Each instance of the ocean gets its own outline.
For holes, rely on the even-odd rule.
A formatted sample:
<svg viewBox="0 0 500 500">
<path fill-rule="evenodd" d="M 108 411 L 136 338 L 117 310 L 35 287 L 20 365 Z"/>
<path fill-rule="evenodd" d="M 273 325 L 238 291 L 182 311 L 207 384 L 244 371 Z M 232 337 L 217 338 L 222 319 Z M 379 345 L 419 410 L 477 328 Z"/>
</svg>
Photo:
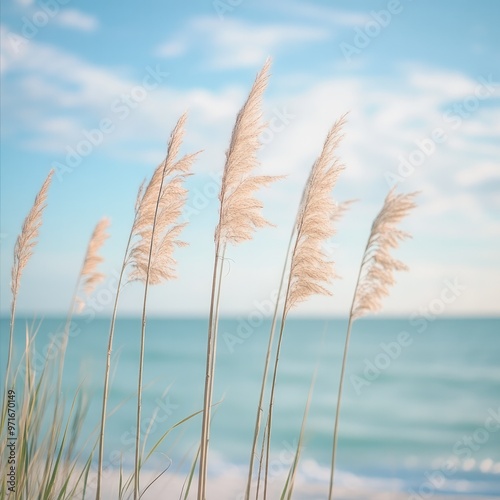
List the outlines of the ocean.
<svg viewBox="0 0 500 500">
<path fill-rule="evenodd" d="M 364 319 L 354 323 L 347 367 L 339 429 L 336 482 L 345 489 L 363 487 L 372 491 L 400 493 L 411 499 L 447 494 L 450 498 L 481 497 L 500 498 L 500 318 L 425 318 L 414 319 Z M 336 399 L 346 322 L 338 319 L 291 319 L 286 322 L 278 374 L 272 436 L 271 477 L 287 474 L 295 452 L 305 405 L 315 369 L 317 376 L 305 432 L 300 465 L 300 480 L 327 492 Z M 210 441 L 209 476 L 215 479 L 229 472 L 243 476 L 247 470 L 270 323 L 258 314 L 220 320 L 214 393 L 214 414 Z M 202 409 L 207 327 L 207 319 L 151 318 L 147 320 L 142 427 L 144 436 L 149 427 L 148 444 L 154 444 L 171 425 Z M 119 319 L 117 323 L 112 362 L 112 378 L 106 439 L 106 461 L 109 471 L 118 469 L 116 456 L 121 456 L 126 470 L 133 467 L 140 318 Z M 63 391 L 68 407 L 80 383 L 88 403 L 88 414 L 81 436 L 81 447 L 96 441 L 110 318 L 74 318 L 65 364 Z M 197 414 L 171 432 L 153 454 L 145 468 L 185 476 L 196 453 L 200 437 L 201 417 Z M 54 353 L 47 348 L 63 331 L 65 318 L 45 318 L 36 322 L 37 332 L 33 362 L 38 369 Z M 26 326 L 34 328 L 33 319 L 18 317 L 16 324 L 15 351 L 18 356 L 24 349 Z M 2 318 L 1 369 L 4 374 L 9 319 Z"/>
</svg>

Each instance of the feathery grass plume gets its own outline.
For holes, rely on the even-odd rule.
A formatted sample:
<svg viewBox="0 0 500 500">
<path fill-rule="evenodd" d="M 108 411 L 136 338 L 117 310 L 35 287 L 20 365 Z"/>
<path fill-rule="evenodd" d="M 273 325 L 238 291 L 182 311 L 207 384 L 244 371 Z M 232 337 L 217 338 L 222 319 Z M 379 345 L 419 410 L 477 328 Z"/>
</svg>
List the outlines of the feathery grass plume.
<svg viewBox="0 0 500 500">
<path fill-rule="evenodd" d="M 279 178 L 253 173 L 259 164 L 257 152 L 261 145 L 260 136 L 265 127 L 262 117 L 262 97 L 268 82 L 268 75 L 271 62 L 269 58 L 257 76 L 247 99 L 237 116 L 226 157 L 219 197 L 220 205 L 219 220 L 215 233 L 215 256 L 212 286 L 208 338 L 202 426 L 198 486 L 198 500 L 205 500 L 210 420 L 216 352 L 219 302 L 223 262 L 226 244 L 236 244 L 252 239 L 255 230 L 270 225 L 261 215 L 262 203 L 254 197 L 254 192 Z"/>
<path fill-rule="evenodd" d="M 78 313 L 83 309 L 85 302 L 83 295 L 88 296 L 92 294 L 98 284 L 104 280 L 104 275 L 97 271 L 97 267 L 104 259 L 99 255 L 99 251 L 109 235 L 106 231 L 109 227 L 110 223 L 108 218 L 103 218 L 97 223 L 88 245 L 86 254 L 80 275 L 80 286 L 82 294 L 76 296 L 76 306 Z"/>
<path fill-rule="evenodd" d="M 253 196 L 255 191 L 277 180 L 277 176 L 262 176 L 252 175 L 259 164 L 257 152 L 261 145 L 259 137 L 266 127 L 262 119 L 262 98 L 268 82 L 268 74 L 272 60 L 268 59 L 256 79 L 247 100 L 237 116 L 228 151 L 226 153 L 226 162 L 222 178 L 220 196 L 220 216 L 215 238 L 219 242 L 236 244 L 246 240 L 251 240 L 256 229 L 271 225 L 261 216 L 260 211 L 263 207 L 262 203 Z"/>
<path fill-rule="evenodd" d="M 357 201 L 356 199 L 350 199 L 352 200 L 347 200 L 342 202 L 338 202 L 334 211 L 331 217 L 331 221 L 334 225 L 338 223 L 344 216 L 346 212 L 350 209 L 351 205 Z"/>
<path fill-rule="evenodd" d="M 267 497 L 268 472 L 274 398 L 278 365 L 285 324 L 289 311 L 315 294 L 332 295 L 326 287 L 335 278 L 334 263 L 330 261 L 323 247 L 325 241 L 335 234 L 335 227 L 332 222 L 337 206 L 331 195 L 339 175 L 344 167 L 335 153 L 342 137 L 341 131 L 345 121 L 345 114 L 333 126 L 327 135 L 321 154 L 314 163 L 303 193 L 295 224 L 295 242 L 291 257 L 290 270 L 284 302 L 279 335 L 276 351 L 270 394 L 267 425 L 266 461 L 264 483 L 264 498 Z"/>
<path fill-rule="evenodd" d="M 12 276 L 11 289 L 13 297 L 17 296 L 19 286 L 22 273 L 33 253 L 33 250 L 36 245 L 40 227 L 42 224 L 42 218 L 43 212 L 46 206 L 46 200 L 51 181 L 55 170 L 51 170 L 48 175 L 36 197 L 33 205 L 23 224 L 22 230 L 16 241 L 14 252 L 14 264 L 12 270 Z"/>
<path fill-rule="evenodd" d="M 330 283 L 335 276 L 333 262 L 329 261 L 323 247 L 324 242 L 335 234 L 335 228 L 331 221 L 336 219 L 337 206 L 331 196 L 331 192 L 343 167 L 335 155 L 335 151 L 341 139 L 340 131 L 345 122 L 344 116 L 331 129 L 326 139 L 322 153 L 313 167 L 307 184 L 298 216 L 296 225 L 297 238 L 292 258 L 287 299 L 287 307 L 285 313 L 314 294 L 331 295 L 330 291 L 322 285 Z"/>
<path fill-rule="evenodd" d="M 34 247 L 36 246 L 40 228 L 42 224 L 42 220 L 43 212 L 46 206 L 47 195 L 54 172 L 53 168 L 49 173 L 35 199 L 33 206 L 24 221 L 21 232 L 16 241 L 14 251 L 14 258 L 11 276 L 11 290 L 12 294 L 11 313 L 8 354 L 5 381 L 5 395 L 7 392 L 10 375 L 15 317 L 17 298 L 22 274 L 27 264 L 33 253 Z"/>
<path fill-rule="evenodd" d="M 370 312 L 376 312 L 381 310 L 383 297 L 389 295 L 389 287 L 395 283 L 394 272 L 398 271 L 407 270 L 407 266 L 390 255 L 390 250 L 398 247 L 400 242 L 411 237 L 409 233 L 397 229 L 397 225 L 415 206 L 414 199 L 417 193 L 403 194 L 396 194 L 394 188 L 387 195 L 382 209 L 374 221 L 361 266 L 361 275 L 356 290 L 352 315 L 354 320 Z"/>
<path fill-rule="evenodd" d="M 188 115 L 184 114 L 178 121 L 171 135 L 165 160 L 155 171 L 149 184 L 138 202 L 138 209 L 132 232 L 139 239 L 131 247 L 129 255 L 132 271 L 130 279 L 141 281 L 145 284 L 142 315 L 141 342 L 139 362 L 135 457 L 134 478 L 134 500 L 139 499 L 139 473 L 141 464 L 140 441 L 140 433 L 142 397 L 142 386 L 144 355 L 147 295 L 149 286 L 176 278 L 173 254 L 176 247 L 186 246 L 186 243 L 179 240 L 179 236 L 186 223 L 178 223 L 187 197 L 187 192 L 183 184 L 198 153 L 187 155 L 177 160 L 184 133 L 184 126 Z"/>
<path fill-rule="evenodd" d="M 390 251 L 398 247 L 400 242 L 412 236 L 408 233 L 397 229 L 397 225 L 415 208 L 415 198 L 418 193 L 396 194 L 394 187 L 387 194 L 382 208 L 373 222 L 360 267 L 350 311 L 341 369 L 334 428 L 328 500 L 332 500 L 338 432 L 338 426 L 345 369 L 352 325 L 355 320 L 371 312 L 378 312 L 382 306 L 382 299 L 389 294 L 389 287 L 395 283 L 394 272 L 408 269 L 406 265 L 391 256 Z"/>
</svg>

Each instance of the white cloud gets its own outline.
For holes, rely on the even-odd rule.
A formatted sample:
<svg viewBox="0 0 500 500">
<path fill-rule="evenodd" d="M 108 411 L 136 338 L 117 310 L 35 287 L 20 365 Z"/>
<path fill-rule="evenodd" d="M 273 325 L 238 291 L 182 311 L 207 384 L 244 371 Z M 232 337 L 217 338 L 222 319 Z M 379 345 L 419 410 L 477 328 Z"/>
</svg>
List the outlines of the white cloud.
<svg viewBox="0 0 500 500">
<path fill-rule="evenodd" d="M 500 181 L 500 163 L 492 163 L 485 163 L 477 165 L 473 165 L 468 168 L 460 170 L 456 176 L 456 181 L 461 185 L 465 187 L 477 185 L 495 181 Z"/>
<path fill-rule="evenodd" d="M 213 33 L 213 43 L 216 50 L 212 59 L 214 66 L 221 67 L 253 66 L 262 62 L 267 56 L 278 53 L 282 46 L 300 42 L 315 41 L 327 38 L 329 34 L 325 31 L 317 29 L 283 25 L 253 26 L 249 24 L 234 20 L 225 23 L 224 29 L 220 30 L 214 20 L 210 19 L 199 20 L 197 26 L 202 32 Z"/>
<path fill-rule="evenodd" d="M 23 143 L 30 148 L 41 151 L 63 152 L 67 146 L 73 146 L 82 139 L 82 130 L 97 127 L 102 118 L 110 118 L 117 128 L 103 146 L 115 145 L 111 150 L 118 154 L 124 152 L 115 143 L 129 147 L 130 138 L 134 140 L 134 154 L 137 159 L 144 153 L 146 159 L 150 159 L 151 146 L 140 147 L 135 143 L 154 139 L 164 141 L 169 133 L 167 115 L 171 121 L 187 109 L 193 117 L 188 126 L 190 130 L 187 141 L 199 141 L 196 148 L 208 141 L 216 151 L 221 139 L 216 137 L 236 114 L 245 97 L 243 88 L 229 87 L 214 91 L 194 87 L 186 90 L 175 89 L 170 86 L 167 74 L 155 89 L 150 90 L 142 102 L 136 102 L 129 109 L 129 118 L 122 119 L 112 106 L 142 85 L 142 79 L 152 70 L 168 73 L 166 66 L 160 65 L 156 68 L 145 68 L 137 78 L 128 78 L 118 74 L 107 68 L 94 65 L 53 46 L 34 41 L 27 44 L 21 53 L 13 54 L 8 42 L 8 30 L 2 30 L 1 56 L 9 61 L 6 71 L 11 74 L 4 84 L 4 93 L 11 95 L 3 110 L 12 113 L 13 118 L 9 123 L 9 131 L 21 130 L 32 137 Z M 222 153 L 226 146 L 221 146 Z"/>
<path fill-rule="evenodd" d="M 339 115 L 351 109 L 340 153 L 347 168 L 341 179 L 340 197 L 362 198 L 359 210 L 363 217 L 351 217 L 345 253 L 353 252 L 352 239 L 368 229 L 370 214 L 375 214 L 386 190 L 384 171 L 397 168 L 397 155 L 415 148 L 414 140 L 427 136 L 442 119 L 441 109 L 449 100 L 448 88 L 457 80 L 452 95 L 461 97 L 474 82 L 467 77 L 420 67 L 421 77 L 415 77 L 416 68 L 406 68 L 395 88 L 390 75 L 386 79 L 343 75 L 293 82 L 288 73 L 280 73 L 270 81 L 270 90 L 265 99 L 265 113 L 268 120 L 285 107 L 293 116 L 262 150 L 263 170 L 291 175 L 276 187 L 269 207 L 277 208 L 269 218 L 280 227 L 290 227 L 295 207 L 299 199 L 303 181 L 320 149 L 328 129 Z M 35 41 L 29 42 L 22 53 L 13 54 L 8 41 L 2 44 L 2 57 L 8 60 L 4 92 L 9 98 L 4 105 L 10 129 L 17 126 L 30 137 L 23 143 L 38 151 L 59 151 L 80 140 L 82 128 L 94 127 L 104 117 L 116 118 L 109 106 L 122 94 L 141 84 L 141 75 L 125 77 L 109 68 L 92 64 L 61 49 Z M 423 189 L 422 199 L 414 225 L 426 248 L 433 248 L 435 237 L 452 238 L 466 234 L 485 242 L 499 234 L 499 225 L 494 223 L 491 209 L 473 192 L 463 192 L 458 187 L 486 183 L 498 176 L 498 149 L 479 143 L 495 120 L 495 107 L 477 111 L 429 160 L 429 164 L 417 169 L 401 190 Z M 151 165 L 159 158 L 171 124 L 186 108 L 190 111 L 186 148 L 205 150 L 196 166 L 196 171 L 213 171 L 222 167 L 232 125 L 254 75 L 252 69 L 243 85 L 216 89 L 196 87 L 173 88 L 168 78 L 131 112 L 130 119 L 116 121 L 117 130 L 102 147 L 109 158 L 126 157 Z M 225 47 L 232 41 L 243 46 L 252 41 L 250 25 L 228 20 L 229 29 L 223 34 L 214 34 L 206 50 L 214 51 L 215 44 L 222 44 L 210 63 L 215 64 L 218 58 L 235 58 L 239 47 Z M 254 50 L 244 54 L 245 64 L 261 65 L 268 47 L 280 48 L 287 41 L 315 38 L 309 30 L 298 32 L 288 26 L 281 31 L 264 33 L 264 41 Z M 412 272 L 407 289 L 415 287 L 417 291 L 403 301 L 393 296 L 386 310 L 403 312 L 402 306 L 425 299 L 427 279 Z M 337 296 L 350 296 L 351 274 L 355 273 L 355 264 L 348 263 L 347 269 L 338 269 L 347 283 L 338 285 Z M 238 308 L 244 309 L 259 293 L 260 283 L 255 282 L 239 297 Z M 479 296 L 482 279 L 471 279 L 475 272 L 469 260 L 464 262 L 464 270 L 471 276 L 470 289 Z M 430 259 L 425 261 L 431 272 L 430 279 L 439 282 L 443 268 Z M 303 307 L 303 312 L 323 312 L 324 302 L 316 301 Z M 484 155 L 469 169 L 471 149 L 474 145 Z M 207 33 L 214 29 L 208 20 L 196 33 Z M 282 256 L 276 252 L 276 258 L 268 266 L 273 270 Z M 253 273 L 240 262 L 242 276 Z M 179 294 L 179 304 L 190 293 L 185 290 Z M 238 296 L 236 283 L 227 294 Z M 459 140 L 465 149 L 454 148 Z M 2 29 L 2 43 L 8 33 Z M 267 232 L 260 241 L 272 237 Z M 216 213 L 215 199 L 210 207 Z M 263 253 L 255 252 L 255 261 Z"/>
<path fill-rule="evenodd" d="M 454 71 L 431 69 L 430 68 L 412 65 L 408 67 L 408 78 L 411 85 L 422 92 L 426 92 L 443 99 L 444 97 L 448 101 L 459 98 L 463 98 L 473 93 L 478 83 L 464 74 Z"/>
<path fill-rule="evenodd" d="M 218 19 L 211 17 L 199 17 L 191 22 L 179 33 L 156 49 L 156 53 L 167 57 L 171 57 L 187 50 L 188 46 L 196 45 L 205 53 L 208 66 L 219 69 L 247 67 L 254 67 L 262 64 L 269 55 L 277 56 L 284 47 L 288 47 L 293 44 L 318 41 L 329 37 L 328 31 L 317 27 L 311 28 L 286 24 L 277 24 L 259 25 L 235 19 L 226 19 L 222 26 Z"/>
<path fill-rule="evenodd" d="M 500 120 L 498 120 L 498 107 L 488 107 L 486 103 L 483 102 L 478 105 L 480 106 L 477 111 L 470 113 L 470 119 L 465 120 L 462 124 L 461 128 L 466 136 L 469 138 L 470 142 L 474 142 L 479 138 L 487 138 L 496 141 L 500 135 Z"/>
<path fill-rule="evenodd" d="M 76 9 L 64 9 L 59 12 L 55 17 L 55 21 L 60 25 L 65 27 L 72 28 L 83 31 L 91 32 L 96 30 L 98 26 L 98 21 L 95 17 Z"/>
<path fill-rule="evenodd" d="M 187 43 L 183 40 L 173 40 L 163 44 L 159 46 L 155 54 L 160 57 L 170 58 L 171 57 L 176 57 L 185 53 L 187 49 Z"/>
<path fill-rule="evenodd" d="M 363 26 L 372 18 L 365 13 L 316 5 L 309 3 L 287 0 L 285 1 L 273 3 L 277 7 L 284 11 L 289 15 L 294 15 L 302 19 L 307 18 L 315 21 L 349 27 Z"/>
</svg>

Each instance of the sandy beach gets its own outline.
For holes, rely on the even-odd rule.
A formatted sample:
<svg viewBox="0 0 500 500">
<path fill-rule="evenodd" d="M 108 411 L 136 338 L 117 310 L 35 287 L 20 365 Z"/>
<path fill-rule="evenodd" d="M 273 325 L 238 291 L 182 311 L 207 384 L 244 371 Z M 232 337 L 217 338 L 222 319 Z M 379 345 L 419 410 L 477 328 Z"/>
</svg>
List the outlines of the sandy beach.
<svg viewBox="0 0 500 500">
<path fill-rule="evenodd" d="M 351 486 L 342 485 L 335 488 L 334 493 L 335 500 L 420 500 L 431 498 L 435 500 L 449 500 L 453 499 L 468 500 L 484 500 L 491 497 L 472 495 L 467 495 L 466 491 L 458 495 L 442 495 L 437 491 L 422 490 L 421 494 L 402 491 L 394 491 L 384 490 L 382 481 L 373 480 L 371 487 L 358 478 L 351 476 Z M 208 479 L 207 498 L 218 500 L 244 500 L 244 494 L 245 476 L 235 470 Z M 154 482 L 141 497 L 146 500 L 159 498 L 170 499 L 176 499 L 180 498 L 185 486 L 186 476 L 166 473 L 163 477 Z M 298 474 L 293 494 L 293 498 L 297 500 L 323 500 L 327 498 L 329 484 L 325 481 L 306 481 L 303 474 Z M 273 478 L 269 485 L 268 494 L 268 499 L 280 499 L 283 485 L 286 479 L 285 475 Z M 116 486 L 119 480 L 118 474 L 114 474 L 106 479 L 104 491 L 105 499 L 113 500 L 117 498 Z M 156 478 L 155 473 L 144 473 L 141 477 L 141 490 Z M 187 499 L 195 499 L 197 484 L 195 477 Z M 397 485 L 397 480 L 392 484 L 387 486 L 391 489 Z M 341 481 L 347 480 L 344 474 Z M 252 494 L 255 495 L 255 486 L 252 490 Z"/>
</svg>

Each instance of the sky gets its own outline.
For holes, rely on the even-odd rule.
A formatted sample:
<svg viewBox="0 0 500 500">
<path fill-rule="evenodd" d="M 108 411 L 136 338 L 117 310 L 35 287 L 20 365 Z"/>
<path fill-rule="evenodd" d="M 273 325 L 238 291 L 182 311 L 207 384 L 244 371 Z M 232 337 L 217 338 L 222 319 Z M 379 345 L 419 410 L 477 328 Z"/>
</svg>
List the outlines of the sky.
<svg viewBox="0 0 500 500">
<path fill-rule="evenodd" d="M 111 219 L 110 236 L 102 251 L 106 280 L 97 293 L 96 314 L 107 314 L 131 224 L 137 189 L 163 159 L 169 134 L 182 112 L 189 112 L 183 153 L 202 151 L 189 180 L 188 223 L 182 237 L 190 246 L 177 250 L 178 279 L 151 288 L 148 311 L 153 315 L 206 315 L 209 308 L 214 243 L 213 235 L 218 213 L 217 191 L 234 120 L 267 56 L 272 58 L 271 76 L 264 100 L 264 115 L 269 124 L 262 136 L 261 173 L 286 176 L 260 194 L 266 218 L 276 226 L 259 230 L 252 241 L 228 249 L 221 303 L 222 314 L 246 317 L 267 307 L 277 288 L 290 233 L 305 180 L 331 125 L 344 113 L 349 113 L 339 154 L 345 168 L 333 193 L 336 200 L 358 200 L 338 225 L 337 236 L 325 243 L 340 278 L 331 285 L 332 297 L 315 297 L 298 307 L 294 315 L 347 316 L 359 264 L 372 221 L 394 183 L 400 192 L 419 191 L 418 206 L 402 226 L 413 235 L 395 254 L 409 266 L 409 272 L 400 273 L 381 314 L 407 316 L 496 315 L 500 314 L 500 30 L 500 3 L 495 0 L 472 2 L 461 0 L 306 1 L 212 0 L 195 2 L 143 1 L 12 0 L 1 4 L 1 113 L 0 314 L 8 314 L 10 306 L 10 272 L 15 239 L 40 187 L 52 167 L 55 172 L 37 248 L 23 275 L 17 311 L 38 316 L 67 312 L 89 238 L 97 221 L 105 215 Z M 132 282 L 123 291 L 119 314 L 134 315 L 141 311 L 142 284 Z"/>
</svg>

